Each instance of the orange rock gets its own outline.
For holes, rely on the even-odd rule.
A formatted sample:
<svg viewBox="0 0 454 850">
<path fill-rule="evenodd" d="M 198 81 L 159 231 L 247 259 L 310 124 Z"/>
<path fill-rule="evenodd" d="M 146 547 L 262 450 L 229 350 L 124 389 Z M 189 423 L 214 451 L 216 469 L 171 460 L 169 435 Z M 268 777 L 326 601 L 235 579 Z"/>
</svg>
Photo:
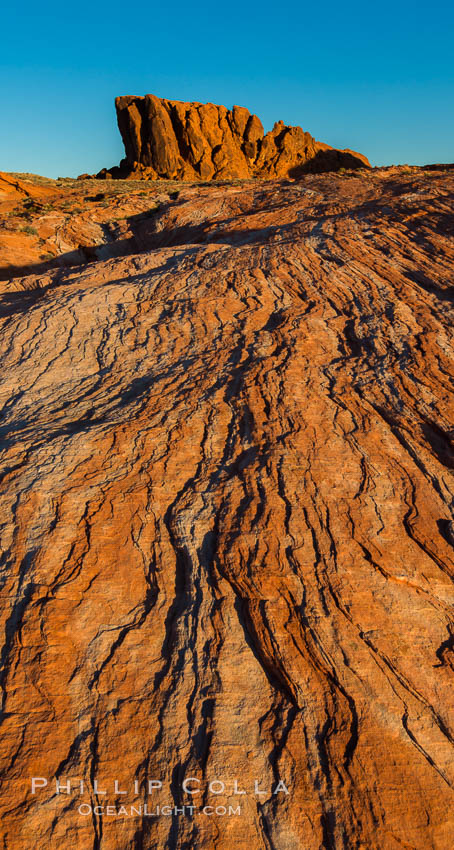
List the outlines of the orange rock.
<svg viewBox="0 0 454 850">
<path fill-rule="evenodd" d="M 451 234 L 454 173 L 394 169 L 343 175 L 308 175 L 299 180 L 182 187 L 177 198 L 163 194 L 154 215 L 140 215 L 141 194 L 106 186 L 111 224 L 109 253 L 73 268 L 44 269 L 0 284 L 2 363 L 0 382 L 2 457 L 0 488 L 2 536 L 2 734 L 0 738 L 2 839 L 7 850 L 160 848 L 331 850 L 451 850 L 454 829 L 453 528 L 452 384 L 453 326 L 449 282 L 454 256 Z M 105 210 L 82 180 L 66 192 L 91 192 L 75 226 L 96 228 Z M 131 212 L 112 224 L 113 212 Z"/>
<path fill-rule="evenodd" d="M 6 200 L 20 200 L 27 198 L 42 199 L 52 197 L 55 193 L 56 189 L 43 185 L 37 185 L 36 183 L 16 178 L 14 175 L 2 172 L 0 172 L 0 203 Z"/>
<path fill-rule="evenodd" d="M 282 121 L 276 123 L 272 131 L 264 136 L 261 122 L 244 107 L 234 106 L 232 110 L 212 104 L 188 103 L 160 99 L 148 94 L 144 97 L 120 97 L 116 99 L 118 124 L 125 147 L 126 157 L 119 168 L 110 169 L 113 177 L 142 176 L 137 164 L 150 168 L 160 177 L 185 180 L 238 179 L 259 176 L 263 178 L 298 176 L 306 170 L 323 171 L 369 166 L 367 158 L 352 151 L 336 151 L 324 144 L 317 142 L 299 127 L 286 127 Z"/>
</svg>

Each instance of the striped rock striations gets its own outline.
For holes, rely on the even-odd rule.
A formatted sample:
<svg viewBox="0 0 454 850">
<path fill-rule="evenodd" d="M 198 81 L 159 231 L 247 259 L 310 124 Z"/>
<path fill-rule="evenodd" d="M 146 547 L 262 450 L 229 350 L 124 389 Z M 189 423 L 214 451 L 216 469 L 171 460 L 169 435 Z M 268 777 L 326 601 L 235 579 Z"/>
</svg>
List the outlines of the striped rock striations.
<svg viewBox="0 0 454 850">
<path fill-rule="evenodd" d="M 4 848 L 59 850 L 234 850 L 451 850 L 454 831 L 454 562 L 452 417 L 453 315 L 449 284 L 454 258 L 452 235 L 454 175 L 393 170 L 346 176 L 310 175 L 302 181 L 184 188 L 147 219 L 129 219 L 109 243 L 112 253 L 69 268 L 45 269 L 1 283 L 2 363 L 0 378 L 2 460 L 0 489 L 2 609 L 1 819 Z"/>
<path fill-rule="evenodd" d="M 286 126 L 281 120 L 266 135 L 259 119 L 245 108 L 236 106 L 231 110 L 219 105 L 181 102 L 162 99 L 150 94 L 144 97 L 128 96 L 115 98 L 118 124 L 124 142 L 126 157 L 118 168 L 101 171 L 98 176 L 180 179 L 188 181 L 258 177 L 265 178 L 297 176 L 307 171 L 325 171 L 370 166 L 365 156 L 349 150 L 339 151 L 317 141 L 299 127 Z"/>
</svg>

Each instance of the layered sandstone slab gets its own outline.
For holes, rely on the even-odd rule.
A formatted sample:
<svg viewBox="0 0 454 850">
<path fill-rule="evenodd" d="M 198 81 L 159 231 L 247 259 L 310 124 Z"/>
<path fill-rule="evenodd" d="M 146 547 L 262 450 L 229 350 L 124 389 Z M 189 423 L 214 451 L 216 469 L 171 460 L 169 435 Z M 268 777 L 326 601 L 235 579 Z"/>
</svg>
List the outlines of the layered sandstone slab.
<svg viewBox="0 0 454 850">
<path fill-rule="evenodd" d="M 1 284 L 2 342 L 1 399 L 2 653 L 1 818 L 5 849 L 230 850 L 235 847 L 286 850 L 451 850 L 454 827 L 454 736 L 452 295 L 454 175 L 394 171 L 352 176 L 309 176 L 302 181 L 185 188 L 148 218 L 130 217 L 120 228 L 110 256 L 71 268 L 48 269 Z M 155 815 L 157 806 L 195 805 L 193 813 Z M 199 780 L 202 794 L 192 797 L 181 789 L 184 777 Z M 162 780 L 164 787 L 148 796 L 146 779 Z M 71 793 L 56 793 L 54 777 L 71 784 Z M 32 796 L 31 776 L 49 780 Z M 206 805 L 224 807 L 227 814 L 203 813 Z M 291 793 L 275 792 L 281 779 Z"/>
<path fill-rule="evenodd" d="M 258 117 L 243 107 L 235 106 L 231 110 L 219 105 L 172 101 L 149 94 L 145 96 L 126 96 L 116 98 L 117 120 L 127 154 L 120 167 L 110 170 L 110 176 L 129 177 L 133 176 L 148 179 L 212 180 L 256 177 L 267 178 L 297 176 L 306 171 L 321 172 L 349 168 L 369 166 L 368 158 L 349 150 L 339 151 L 317 141 L 300 127 L 287 126 L 279 120 L 266 135 Z M 99 176 L 109 174 L 105 169 Z"/>
<path fill-rule="evenodd" d="M 37 198 L 41 199 L 53 197 L 56 191 L 52 186 L 46 185 L 39 185 L 33 181 L 34 175 L 29 175 L 33 180 L 24 180 L 5 172 L 0 172 L 0 205 L 4 206 L 8 202 L 15 202 L 25 199 L 23 198 L 33 199 Z M 51 180 L 45 182 L 51 184 Z"/>
</svg>

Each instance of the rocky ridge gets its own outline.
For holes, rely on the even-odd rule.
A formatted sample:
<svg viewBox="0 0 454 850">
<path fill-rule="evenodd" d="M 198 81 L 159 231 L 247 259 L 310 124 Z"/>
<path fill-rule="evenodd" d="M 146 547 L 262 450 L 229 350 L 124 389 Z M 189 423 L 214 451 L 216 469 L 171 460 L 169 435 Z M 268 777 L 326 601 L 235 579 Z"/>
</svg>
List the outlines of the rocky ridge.
<svg viewBox="0 0 454 850">
<path fill-rule="evenodd" d="M 118 125 L 124 142 L 126 156 L 119 167 L 99 172 L 98 177 L 133 177 L 151 180 L 161 178 L 194 181 L 257 178 L 296 177 L 305 172 L 335 171 L 339 169 L 369 166 L 367 158 L 351 150 L 335 150 L 328 145 L 317 141 L 300 127 L 287 126 L 279 120 L 266 135 L 258 117 L 243 107 L 234 106 L 232 110 L 214 104 L 188 103 L 163 99 L 150 94 L 144 97 L 138 96 L 117 97 L 115 101 Z"/>
<path fill-rule="evenodd" d="M 83 193 L 82 211 L 73 214 L 79 234 L 91 223 L 117 218 L 102 253 L 43 262 L 0 284 L 2 355 L 0 378 L 2 459 L 0 487 L 2 655 L 1 815 L 3 846 L 9 850 L 77 848 L 81 850 L 231 850 L 234 846 L 266 850 L 452 850 L 454 791 L 453 329 L 452 300 L 454 174 L 392 169 L 342 175 L 307 175 L 302 181 L 183 186 L 173 198 L 154 183 L 144 196 L 109 185 L 104 201 Z M 52 209 L 29 212 L 38 233 L 50 216 L 62 216 L 64 191 L 75 205 L 77 184 L 57 188 Z M 194 812 L 173 816 L 144 814 L 144 807 L 194 805 Z M 185 776 L 200 780 L 201 796 L 191 797 L 181 789 Z M 241 808 L 241 815 L 204 815 L 206 806 Z M 48 785 L 31 794 L 32 776 L 47 778 Z M 56 792 L 55 777 L 72 784 L 71 794 Z M 146 779 L 163 781 L 149 796 Z M 290 793 L 274 793 L 281 779 Z"/>
</svg>

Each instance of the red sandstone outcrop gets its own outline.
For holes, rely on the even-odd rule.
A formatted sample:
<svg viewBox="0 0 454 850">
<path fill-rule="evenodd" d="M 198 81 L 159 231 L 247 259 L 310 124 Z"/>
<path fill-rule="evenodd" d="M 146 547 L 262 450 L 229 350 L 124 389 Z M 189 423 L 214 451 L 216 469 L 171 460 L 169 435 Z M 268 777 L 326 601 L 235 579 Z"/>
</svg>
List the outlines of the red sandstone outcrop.
<svg viewBox="0 0 454 850">
<path fill-rule="evenodd" d="M 114 225 L 103 248 L 111 253 L 69 268 L 42 268 L 0 284 L 2 357 L 0 375 L 2 459 L 0 515 L 2 537 L 1 652 L 2 733 L 0 738 L 2 847 L 12 850 L 303 850 L 451 850 L 454 830 L 454 758 L 453 359 L 452 268 L 454 175 L 397 169 L 344 175 L 309 175 L 300 181 L 183 187 L 178 197 L 166 197 L 152 215 L 125 211 L 147 199 L 115 195 L 114 180 L 105 199 L 84 201 L 97 223 L 107 202 Z M 75 214 L 80 228 L 89 223 L 87 211 Z M 31 794 L 32 776 L 48 782 Z"/>
<path fill-rule="evenodd" d="M 120 167 L 100 172 L 99 177 L 108 176 L 175 179 L 188 181 L 258 177 L 267 178 L 297 176 L 305 172 L 319 172 L 369 166 L 367 158 L 351 150 L 339 151 L 317 141 L 299 127 L 286 126 L 282 121 L 277 122 L 271 131 L 265 134 L 260 120 L 243 107 L 234 106 L 232 110 L 214 104 L 188 103 L 163 99 L 150 94 L 144 97 L 134 96 L 117 97 L 116 104 L 118 125 L 124 142 L 126 156 Z"/>
<path fill-rule="evenodd" d="M 40 199 L 52 197 L 55 193 L 55 188 L 43 185 L 37 185 L 33 180 L 33 175 L 30 174 L 31 180 L 20 179 L 13 175 L 5 172 L 0 172 L 0 204 L 4 205 L 6 201 L 14 201 L 21 200 L 25 198 L 40 198 Z"/>
</svg>

